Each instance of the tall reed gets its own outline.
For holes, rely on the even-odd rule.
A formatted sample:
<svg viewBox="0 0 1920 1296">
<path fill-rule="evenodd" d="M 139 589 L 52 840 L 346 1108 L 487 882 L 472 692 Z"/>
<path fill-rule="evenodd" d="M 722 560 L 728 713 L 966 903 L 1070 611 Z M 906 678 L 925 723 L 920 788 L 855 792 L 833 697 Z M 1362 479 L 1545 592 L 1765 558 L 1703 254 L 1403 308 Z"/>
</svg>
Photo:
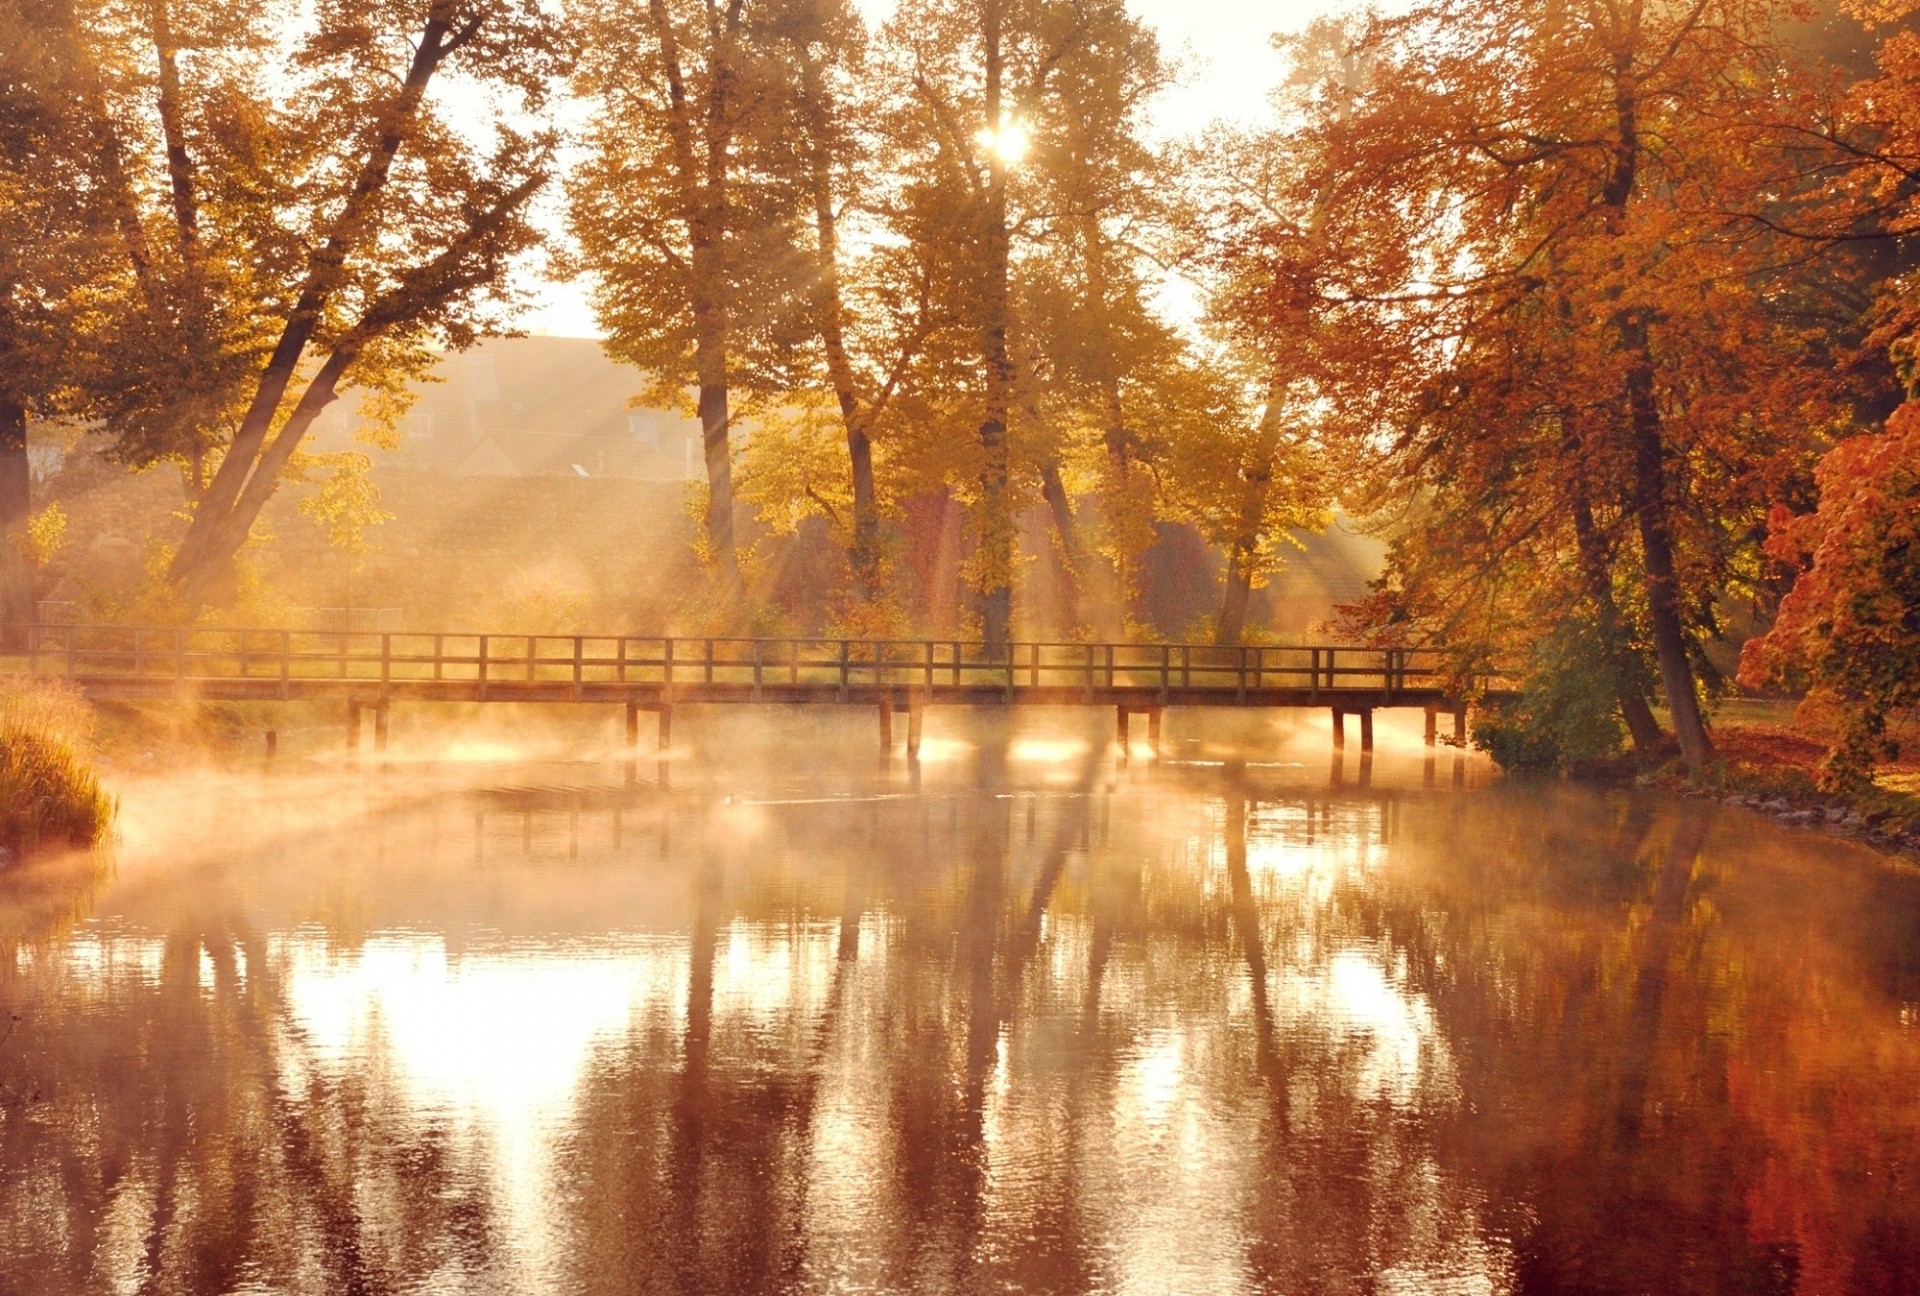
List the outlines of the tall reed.
<svg viewBox="0 0 1920 1296">
<path fill-rule="evenodd" d="M 48 846 L 90 846 L 100 841 L 109 830 L 116 808 L 113 798 L 103 791 L 90 762 L 91 711 L 82 695 L 62 682 L 0 675 L 0 847 L 15 855 Z"/>
</svg>

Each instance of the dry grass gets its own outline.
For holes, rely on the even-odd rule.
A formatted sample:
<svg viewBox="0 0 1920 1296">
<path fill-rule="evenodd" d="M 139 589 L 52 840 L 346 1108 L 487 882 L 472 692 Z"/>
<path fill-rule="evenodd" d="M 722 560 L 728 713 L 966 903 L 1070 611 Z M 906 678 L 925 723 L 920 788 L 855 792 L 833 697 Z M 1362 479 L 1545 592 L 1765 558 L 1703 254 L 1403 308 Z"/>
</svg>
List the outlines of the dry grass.
<svg viewBox="0 0 1920 1296">
<path fill-rule="evenodd" d="M 111 825 L 116 803 L 101 787 L 90 762 L 91 713 L 83 697 L 61 683 L 0 677 L 0 846 L 15 854 L 49 846 L 89 847 L 103 839 Z"/>
</svg>

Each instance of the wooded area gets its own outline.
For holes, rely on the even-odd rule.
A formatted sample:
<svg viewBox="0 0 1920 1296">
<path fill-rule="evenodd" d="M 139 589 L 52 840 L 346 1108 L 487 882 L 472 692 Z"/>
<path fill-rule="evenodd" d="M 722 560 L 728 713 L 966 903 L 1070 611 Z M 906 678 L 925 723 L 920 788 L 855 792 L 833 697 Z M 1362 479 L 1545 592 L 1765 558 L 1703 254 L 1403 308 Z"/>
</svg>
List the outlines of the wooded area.
<svg viewBox="0 0 1920 1296">
<path fill-rule="evenodd" d="M 1151 118 L 1175 71 L 1152 30 L 1117 0 L 906 0 L 875 26 L 848 0 L 284 0 L 0 0 L 0 623 L 32 621 L 36 561 L 60 527 L 31 497 L 28 429 L 89 425 L 118 463 L 179 469 L 185 522 L 156 562 L 148 616 L 201 617 L 246 598 L 245 550 L 266 501 L 287 481 L 323 483 L 315 508 L 349 545 L 378 510 L 363 456 L 303 449 L 321 411 L 351 391 L 369 440 L 392 442 L 412 384 L 443 351 L 512 325 L 520 266 L 585 276 L 610 348 L 654 401 L 696 409 L 705 450 L 702 557 L 711 580 L 687 608 L 708 632 L 754 628 L 766 538 L 824 518 L 846 559 L 819 599 L 842 634 L 913 633 L 900 551 L 905 499 L 936 494 L 967 509 L 965 580 L 983 640 L 1008 642 L 1023 581 L 1017 517 L 1044 507 L 1060 592 L 1048 631 L 1083 638 L 1137 637 L 1142 558 L 1166 522 L 1190 524 L 1225 558 L 1211 638 L 1242 643 L 1249 600 L 1291 542 L 1342 511 L 1393 544 L 1386 576 L 1343 628 L 1379 645 L 1447 644 L 1464 674 L 1492 659 L 1528 663 L 1525 724 L 1565 756 L 1674 741 L 1694 770 L 1712 756 L 1704 708 L 1724 688 L 1706 645 L 1749 637 L 1741 683 L 1814 692 L 1842 717 L 1829 779 L 1867 778 L 1920 676 L 1920 419 L 1911 404 L 1920 46 L 1909 1 L 1426 0 L 1394 15 L 1353 14 L 1275 40 L 1285 79 L 1269 125 L 1168 141 Z"/>
</svg>

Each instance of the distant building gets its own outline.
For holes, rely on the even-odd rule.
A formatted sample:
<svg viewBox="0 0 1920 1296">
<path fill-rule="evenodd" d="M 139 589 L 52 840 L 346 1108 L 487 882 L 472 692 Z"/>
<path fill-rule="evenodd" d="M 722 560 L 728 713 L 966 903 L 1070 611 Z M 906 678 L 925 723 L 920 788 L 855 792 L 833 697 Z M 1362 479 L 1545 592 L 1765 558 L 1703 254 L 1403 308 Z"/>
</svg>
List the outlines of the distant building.
<svg viewBox="0 0 1920 1296">
<path fill-rule="evenodd" d="M 640 373 L 611 359 L 596 340 L 547 337 L 487 338 L 465 352 L 448 354 L 418 388 L 419 398 L 405 421 L 400 462 L 464 475 L 506 477 L 561 475 L 666 481 L 690 479 L 704 473 L 698 420 L 682 412 L 628 406 L 645 381 Z M 318 447 L 335 449 L 350 438 L 356 414 L 351 393 L 330 411 L 314 435 Z"/>
</svg>

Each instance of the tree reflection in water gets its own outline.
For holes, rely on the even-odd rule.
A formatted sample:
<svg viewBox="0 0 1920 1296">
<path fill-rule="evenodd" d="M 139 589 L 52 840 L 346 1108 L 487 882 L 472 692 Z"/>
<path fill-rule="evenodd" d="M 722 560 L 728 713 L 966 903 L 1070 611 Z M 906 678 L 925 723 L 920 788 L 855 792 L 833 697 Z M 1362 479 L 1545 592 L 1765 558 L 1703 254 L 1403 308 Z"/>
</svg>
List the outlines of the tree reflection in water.
<svg viewBox="0 0 1920 1296">
<path fill-rule="evenodd" d="M 969 762 L 878 775 L 829 762 L 731 794 L 683 766 L 671 792 L 578 767 L 550 785 L 424 794 L 404 782 L 295 777 L 222 785 L 223 809 L 261 808 L 235 846 L 210 849 L 211 819 L 126 849 L 111 878 L 96 859 L 0 873 L 0 996 L 21 1020 L 0 1050 L 0 1291 L 567 1291 L 1895 1292 L 1920 1286 L 1920 1212 L 1908 1187 L 1920 1132 L 1910 1081 L 1920 1060 L 1919 882 L 1864 853 L 1706 807 L 1550 785 L 1460 788 L 1386 752 L 1362 780 L 1243 763 L 1131 765 L 1083 742 L 1031 757 L 988 728 Z M 190 800 L 158 784 L 129 795 L 130 816 Z"/>
</svg>

